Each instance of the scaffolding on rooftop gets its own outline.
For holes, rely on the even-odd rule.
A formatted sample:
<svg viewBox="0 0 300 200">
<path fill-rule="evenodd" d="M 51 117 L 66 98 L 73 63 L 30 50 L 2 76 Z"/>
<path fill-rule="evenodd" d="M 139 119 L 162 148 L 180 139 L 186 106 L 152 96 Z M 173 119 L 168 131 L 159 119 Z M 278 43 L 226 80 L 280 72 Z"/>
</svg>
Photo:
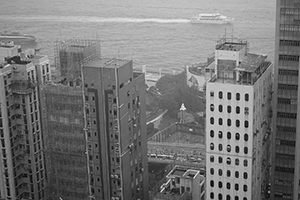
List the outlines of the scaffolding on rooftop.
<svg viewBox="0 0 300 200">
<path fill-rule="evenodd" d="M 56 70 L 60 73 L 60 77 L 65 78 L 69 81 L 72 81 L 77 78 L 81 77 L 81 61 L 89 59 L 101 58 L 101 49 L 100 40 L 77 39 L 71 39 L 64 41 L 56 41 L 55 46 L 54 57 Z"/>
</svg>

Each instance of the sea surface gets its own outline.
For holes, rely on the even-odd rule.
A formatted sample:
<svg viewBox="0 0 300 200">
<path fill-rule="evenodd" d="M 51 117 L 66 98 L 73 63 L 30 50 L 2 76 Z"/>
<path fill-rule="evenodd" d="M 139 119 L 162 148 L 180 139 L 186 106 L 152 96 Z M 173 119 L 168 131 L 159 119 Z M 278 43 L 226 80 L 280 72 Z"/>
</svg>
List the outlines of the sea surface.
<svg viewBox="0 0 300 200">
<path fill-rule="evenodd" d="M 53 62 L 55 41 L 75 38 L 88 39 L 97 39 L 101 41 L 101 48 L 102 56 L 134 59 L 134 68 L 139 68 L 144 65 L 153 70 L 161 68 L 165 71 L 179 70 L 191 63 L 206 61 L 207 57 L 214 52 L 216 41 L 225 35 L 229 38 L 233 37 L 247 39 L 250 45 L 250 52 L 267 54 L 272 62 L 274 57 L 275 17 L 275 0 L 172 0 L 54 0 L 12 0 L 6 1 L 2 0 L 0 8 L 0 31 L 15 31 L 36 36 L 38 40 L 38 46 L 43 54 L 47 54 Z M 191 24 L 189 20 L 192 16 L 202 13 L 215 13 L 217 12 L 235 19 L 232 24 L 224 25 Z"/>
</svg>

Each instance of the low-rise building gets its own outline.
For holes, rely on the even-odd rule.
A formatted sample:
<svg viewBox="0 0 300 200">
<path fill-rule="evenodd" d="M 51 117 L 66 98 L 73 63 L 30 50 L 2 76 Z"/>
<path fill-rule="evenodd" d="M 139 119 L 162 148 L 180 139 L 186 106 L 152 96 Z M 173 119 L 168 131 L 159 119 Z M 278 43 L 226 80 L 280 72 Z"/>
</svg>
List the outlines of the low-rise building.
<svg viewBox="0 0 300 200">
<path fill-rule="evenodd" d="M 205 194 L 205 178 L 204 176 L 200 174 L 200 170 L 192 169 L 190 169 L 186 167 L 176 165 L 168 174 L 166 177 L 167 178 L 167 182 L 163 184 L 160 188 L 160 194 L 162 195 L 158 195 L 157 199 L 168 199 L 168 196 L 173 196 L 173 199 L 183 199 L 200 200 L 204 200 Z M 176 198 L 179 197 L 181 198 Z"/>
</svg>

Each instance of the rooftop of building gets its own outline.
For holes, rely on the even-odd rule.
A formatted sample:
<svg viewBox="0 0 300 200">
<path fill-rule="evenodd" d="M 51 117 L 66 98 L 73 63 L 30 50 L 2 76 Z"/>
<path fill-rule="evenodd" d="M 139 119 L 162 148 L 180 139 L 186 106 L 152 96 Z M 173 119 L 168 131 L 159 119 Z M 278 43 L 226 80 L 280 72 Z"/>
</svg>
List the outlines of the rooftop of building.
<svg viewBox="0 0 300 200">
<path fill-rule="evenodd" d="M 216 50 L 234 51 L 240 51 L 240 50 L 248 45 L 248 42 L 245 40 L 238 38 L 226 38 L 226 36 L 225 36 L 218 41 L 216 46 Z"/>
<path fill-rule="evenodd" d="M 106 68 L 117 68 L 121 67 L 125 64 L 129 62 L 129 60 L 125 59 L 109 58 L 96 58 L 87 62 L 86 62 L 85 66 L 93 67 Z"/>
<path fill-rule="evenodd" d="M 167 176 L 167 178 L 176 177 L 192 179 L 196 178 L 199 174 L 200 176 L 200 172 L 199 170 L 189 169 L 185 167 L 176 165 L 169 173 Z"/>
</svg>

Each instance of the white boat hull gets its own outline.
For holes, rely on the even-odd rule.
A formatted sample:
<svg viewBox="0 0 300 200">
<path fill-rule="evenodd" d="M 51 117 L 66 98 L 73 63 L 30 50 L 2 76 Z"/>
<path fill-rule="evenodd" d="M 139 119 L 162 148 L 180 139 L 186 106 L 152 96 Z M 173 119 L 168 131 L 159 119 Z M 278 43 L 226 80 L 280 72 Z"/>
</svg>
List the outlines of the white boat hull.
<svg viewBox="0 0 300 200">
<path fill-rule="evenodd" d="M 228 20 L 200 20 L 192 19 L 189 21 L 193 24 L 227 24 L 231 22 Z"/>
</svg>

